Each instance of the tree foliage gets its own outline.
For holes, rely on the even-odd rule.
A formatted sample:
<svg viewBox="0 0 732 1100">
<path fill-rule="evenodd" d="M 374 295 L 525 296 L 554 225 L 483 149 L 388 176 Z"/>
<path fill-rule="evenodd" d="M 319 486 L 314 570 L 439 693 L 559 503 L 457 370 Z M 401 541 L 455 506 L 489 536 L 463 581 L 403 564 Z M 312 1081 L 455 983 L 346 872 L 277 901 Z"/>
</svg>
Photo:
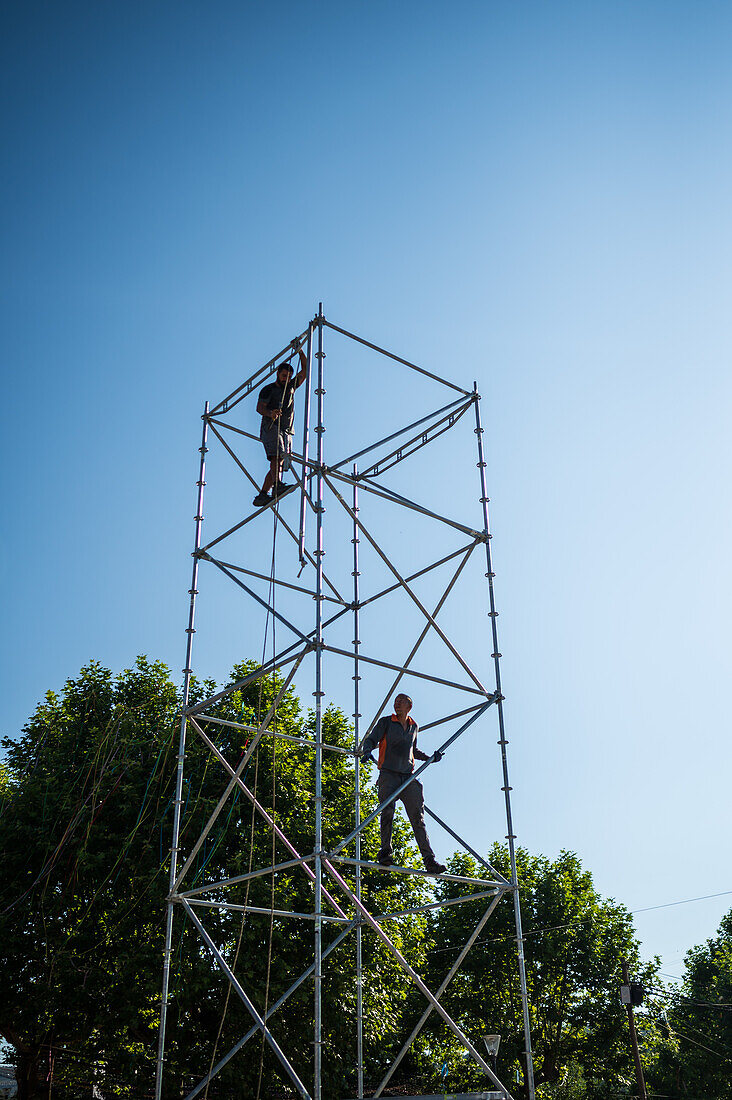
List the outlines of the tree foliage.
<svg viewBox="0 0 732 1100">
<path fill-rule="evenodd" d="M 49 692 L 16 741 L 4 741 L 7 757 L 0 779 L 0 845 L 6 856 L 0 892 L 0 989 L 0 1035 L 14 1048 L 21 1098 L 48 1093 L 73 1096 L 88 1087 L 93 1066 L 104 1082 L 105 1095 L 144 1095 L 150 1092 L 155 1060 L 176 756 L 181 700 L 164 665 L 141 658 L 119 677 L 93 662 L 57 696 Z M 270 917 L 271 908 L 312 912 L 313 889 L 299 867 L 228 890 L 227 901 L 258 906 L 265 912 L 242 919 L 240 911 L 197 910 L 260 1011 L 272 1004 L 313 960 L 312 924 Z M 172 1097 L 206 1073 L 214 1055 L 221 1056 L 249 1028 L 252 1020 L 236 997 L 227 997 L 226 984 L 189 922 L 177 914 L 174 933 L 166 1090 Z M 268 736 L 250 761 L 244 780 L 302 854 L 312 853 L 314 837 L 313 752 Z M 289 857 L 243 796 L 234 792 L 200 850 L 184 884 L 187 889 L 268 866 Z M 352 1070 L 355 1028 L 354 945 L 352 934 L 326 963 L 323 996 L 326 1087 L 338 1095 Z M 217 803 L 228 776 L 189 727 L 181 846 L 184 857 Z M 409 982 L 385 949 L 367 944 L 363 953 L 369 988 L 366 1046 L 374 1058 L 386 1056 L 380 1044 L 383 1023 L 398 1013 Z M 312 982 L 306 981 L 271 1020 L 271 1027 L 304 1079 L 312 1076 Z M 244 1056 L 236 1057 L 211 1087 L 209 1096 L 256 1095 L 261 1079 L 263 1096 L 282 1079 L 268 1048 L 253 1038 Z M 345 754 L 325 753 L 323 779 L 325 844 L 339 840 L 353 813 L 353 770 Z M 228 695 L 207 712 L 242 725 L 255 725 L 282 684 L 276 677 Z M 422 884 L 375 873 L 363 886 L 371 909 L 404 908 L 420 903 Z M 292 736 L 312 739 L 313 721 L 290 690 L 277 708 L 276 727 Z M 210 723 L 206 730 L 232 765 L 239 763 L 249 732 Z M 424 958 L 425 919 L 415 916 L 400 925 L 400 947 L 416 965 Z M 325 741 L 345 747 L 351 737 L 344 715 L 330 707 L 323 716 Z M 413 852 L 407 828 L 398 824 L 394 837 L 404 860 Z M 375 825 L 364 836 L 364 857 L 374 858 L 378 841 Z M 193 683 L 193 702 L 214 692 L 216 685 Z M 341 928 L 328 922 L 323 935 L 324 951 Z M 232 683 L 254 667 L 250 662 L 232 670 Z"/>
<path fill-rule="evenodd" d="M 154 1000 L 154 972 L 159 966 L 160 849 L 164 842 L 160 825 L 171 790 L 171 730 L 178 702 L 164 666 L 143 660 L 114 680 L 108 670 L 93 662 L 58 695 L 49 692 L 16 742 L 5 741 L 7 778 L 0 802 L 0 846 L 4 853 L 4 872 L 0 889 L 0 939 L 5 947 L 0 958 L 0 1034 L 15 1050 L 20 1097 L 48 1089 L 60 1049 L 66 1055 L 56 1077 L 83 1072 L 111 1046 L 112 1037 L 125 1032 L 127 1050 L 146 1043 L 149 1021 L 144 1014 Z"/>
<path fill-rule="evenodd" d="M 650 1080 L 655 1088 L 673 1098 L 713 1097 L 717 1100 L 730 1100 L 732 1096 L 732 910 L 722 920 L 716 936 L 693 948 L 686 954 L 684 979 L 680 988 L 672 991 L 655 1005 L 658 1027 L 665 1030 L 666 1041 L 651 1070 Z"/>
<path fill-rule="evenodd" d="M 555 862 L 518 849 L 517 860 L 524 934 L 528 993 L 536 1081 L 539 1096 L 617 1096 L 624 1083 L 632 1081 L 632 1068 L 625 1013 L 619 1001 L 620 964 L 624 957 L 645 981 L 655 974 L 658 963 L 642 965 L 630 915 L 622 905 L 598 895 L 591 876 L 573 853 L 563 851 Z M 524 1046 L 513 906 L 510 894 L 502 899 L 444 996 L 445 1007 L 470 1035 L 501 1034 L 498 1073 L 506 1083 L 523 1082 Z M 429 964 L 431 985 L 437 988 L 484 913 L 488 900 L 466 902 L 440 910 L 435 919 Z M 450 1088 L 485 1087 L 485 1077 L 477 1066 L 467 1062 L 457 1044 L 432 1017 L 415 1059 L 431 1069 L 444 1062 L 448 1064 Z M 474 858 L 463 854 L 453 856 L 448 868 L 455 874 L 485 878 Z M 507 850 L 496 843 L 488 858 L 507 878 L 510 871 Z M 475 887 L 444 881 L 439 888 L 445 900 L 475 892 Z M 516 1086 L 519 1095 L 528 1095 L 524 1082 Z"/>
<path fill-rule="evenodd" d="M 17 740 L 4 742 L 6 760 L 0 767 L 0 845 L 5 855 L 0 890 L 0 1035 L 15 1051 L 21 1097 L 87 1095 L 95 1078 L 105 1096 L 140 1097 L 151 1095 L 156 1054 L 163 942 L 181 700 L 165 665 L 142 658 L 119 676 L 93 662 L 39 706 Z M 520 849 L 517 854 L 524 929 L 529 1005 L 539 1100 L 598 1100 L 635 1094 L 626 1016 L 619 1000 L 620 960 L 655 994 L 660 988 L 656 962 L 642 963 L 630 915 L 622 905 L 600 896 L 576 855 L 564 851 L 554 862 Z M 643 1058 L 650 1086 L 666 1096 L 732 1098 L 732 912 L 715 938 L 689 952 L 684 988 L 653 1000 L 637 1014 Z M 300 866 L 215 889 L 200 898 L 260 909 L 256 912 L 198 906 L 195 911 L 261 1013 L 276 1003 L 313 962 L 313 922 L 279 916 L 276 911 L 313 912 L 313 887 Z M 251 1029 L 252 1021 L 188 919 L 175 907 L 165 1089 L 166 1100 L 184 1094 Z M 485 1033 L 502 1035 L 497 1072 L 522 1097 L 523 1033 L 512 898 L 503 897 L 442 999 L 448 1011 L 478 1048 Z M 273 727 L 301 743 L 265 736 L 242 774 L 244 783 L 303 856 L 314 846 L 313 718 L 289 689 L 278 705 Z M 366 1085 L 376 1085 L 427 1004 L 388 950 L 367 930 L 363 938 Z M 193 860 L 181 889 L 191 890 L 269 867 L 291 858 L 242 791 L 233 792 Z M 329 954 L 343 924 L 324 922 L 323 1034 L 324 1100 L 355 1093 L 356 980 L 354 930 Z M 397 945 L 435 991 L 490 903 L 483 898 L 390 921 L 385 926 Z M 391 1082 L 396 1088 L 431 1091 L 449 1089 L 485 1088 L 488 1082 L 434 1012 Z M 283 682 L 276 676 L 228 693 L 205 712 L 230 724 L 202 723 L 202 728 L 234 768 Z M 183 788 L 182 861 L 218 803 L 228 775 L 190 725 Z M 209 1098 L 284 1096 L 292 1091 L 269 1048 L 257 1033 L 211 1083 Z M 385 874 L 377 869 L 364 871 L 363 894 L 370 912 L 386 914 L 418 907 L 433 897 L 449 902 L 476 892 L 469 884 Z M 312 1080 L 312 978 L 305 979 L 271 1016 L 270 1028 L 305 1083 Z M 325 752 L 323 772 L 323 830 L 326 849 L 340 841 L 353 825 L 354 770 L 348 753 Z M 343 713 L 328 707 L 323 719 L 325 741 L 335 748 L 350 749 L 353 735 Z M 397 813 L 394 834 L 396 862 L 420 866 L 410 829 Z M 469 855 L 455 854 L 448 863 L 453 874 L 485 878 L 485 870 Z M 363 859 L 373 860 L 380 845 L 376 821 L 363 833 Z M 488 859 L 508 876 L 508 852 L 495 844 Z M 214 694 L 216 684 L 192 682 L 193 703 Z M 241 680 L 255 665 L 247 661 L 233 668 L 229 685 Z M 367 784 L 361 801 L 366 814 L 375 806 L 375 792 Z M 341 863 L 340 872 L 353 884 L 354 867 Z M 326 887 L 341 902 L 335 883 Z"/>
</svg>

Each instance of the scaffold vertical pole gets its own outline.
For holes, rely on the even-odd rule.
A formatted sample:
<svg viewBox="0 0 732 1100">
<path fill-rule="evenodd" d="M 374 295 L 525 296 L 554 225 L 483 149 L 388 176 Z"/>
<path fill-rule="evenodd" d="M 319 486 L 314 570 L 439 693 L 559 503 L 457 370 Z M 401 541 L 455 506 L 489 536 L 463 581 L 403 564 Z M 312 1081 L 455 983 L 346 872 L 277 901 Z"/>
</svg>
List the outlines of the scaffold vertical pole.
<svg viewBox="0 0 732 1100">
<path fill-rule="evenodd" d="M 312 348 L 313 322 L 310 322 L 308 327 L 307 344 L 307 372 L 304 413 L 302 452 L 303 457 L 302 470 L 302 487 L 301 491 L 298 550 L 300 563 L 303 569 L 306 563 L 305 552 L 305 533 L 308 475 L 309 440 L 310 406 L 312 379 Z"/>
<path fill-rule="evenodd" d="M 316 522 L 316 582 L 315 671 L 315 820 L 314 869 L 315 873 L 314 992 L 314 1100 L 321 1100 L 322 1054 L 322 824 L 322 700 L 324 695 L 322 674 L 323 646 L 322 606 L 323 600 L 323 513 L 324 481 L 323 474 L 324 452 L 324 388 L 323 307 L 321 302 L 316 322 L 318 330 L 317 373 L 317 424 L 315 428 L 317 439 Z"/>
<path fill-rule="evenodd" d="M 513 893 L 515 922 L 525 1044 L 525 1069 L 529 1100 L 535 1100 L 534 1076 L 523 935 L 515 849 L 515 836 L 513 828 L 508 765 L 502 695 L 496 607 L 490 538 L 489 516 L 485 474 L 486 466 L 482 436 L 484 431 L 480 415 L 480 398 L 476 382 L 473 383 L 478 459 L 484 526 L 486 564 L 493 650 L 492 655 L 496 682 L 498 718 L 507 831 Z"/>
<path fill-rule="evenodd" d="M 359 470 L 354 462 L 353 471 L 353 550 L 354 670 L 354 752 L 357 751 L 360 741 L 360 674 L 359 657 L 360 635 L 359 596 L 360 592 L 359 577 L 359 531 L 357 520 L 359 511 L 357 478 Z M 357 1052 L 358 1100 L 363 1099 L 363 978 L 362 927 L 360 922 L 356 928 L 356 981 L 357 1003 Z M 360 801 L 360 785 L 361 777 L 360 760 L 357 754 L 354 758 L 355 778 L 355 790 L 354 827 L 359 827 L 361 818 Z M 362 873 L 360 864 L 361 856 L 361 835 L 359 831 L 355 841 L 355 891 L 357 899 L 361 902 Z"/>
<path fill-rule="evenodd" d="M 169 886 L 164 947 L 163 977 L 156 1074 L 155 1100 L 160 1100 L 162 1092 L 167 1013 L 170 978 L 170 966 L 174 909 L 172 897 L 176 882 L 179 847 L 183 784 L 183 776 L 187 723 L 186 709 L 188 705 L 192 672 L 192 652 L 199 563 L 198 552 L 201 546 L 208 426 L 209 403 L 207 401 L 204 408 L 199 470 L 193 560 L 189 607 L 183 689 L 183 699 L 178 751 Z"/>
</svg>

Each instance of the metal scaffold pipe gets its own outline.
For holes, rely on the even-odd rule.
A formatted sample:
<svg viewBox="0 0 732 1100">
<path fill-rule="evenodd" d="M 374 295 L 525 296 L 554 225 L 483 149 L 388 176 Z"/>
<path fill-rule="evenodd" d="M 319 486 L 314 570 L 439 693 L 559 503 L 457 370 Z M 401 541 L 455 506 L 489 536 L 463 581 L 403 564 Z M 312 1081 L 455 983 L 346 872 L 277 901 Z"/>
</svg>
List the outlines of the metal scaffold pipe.
<svg viewBox="0 0 732 1100">
<path fill-rule="evenodd" d="M 494 586 L 488 506 L 489 500 L 486 487 L 483 435 L 480 413 L 480 398 L 476 381 L 474 383 L 477 450 L 485 537 L 486 575 L 488 587 L 493 651 L 491 655 L 494 663 L 503 784 L 512 883 L 520 983 L 521 988 L 525 1046 L 525 1067 L 529 1100 L 535 1100 L 534 1076 L 523 936 L 515 850 L 515 836 L 513 826 L 504 719 L 497 623 L 497 616 Z"/>
<path fill-rule="evenodd" d="M 315 861 L 314 1013 L 314 1100 L 321 1100 L 322 1056 L 322 898 L 322 770 L 323 750 L 322 746 L 323 650 L 322 598 L 323 594 L 323 545 L 324 481 L 323 474 L 324 452 L 324 349 L 323 332 L 324 320 L 321 302 L 316 322 L 318 330 L 317 373 L 317 424 L 315 430 L 317 437 L 316 521 L 316 564 L 315 685 Z"/>
<path fill-rule="evenodd" d="M 155 1100 L 160 1100 L 162 1091 L 166 1024 L 169 990 L 173 916 L 173 895 L 177 874 L 177 863 L 179 850 L 184 764 L 187 721 L 186 710 L 188 706 L 192 671 L 192 651 L 199 565 L 198 551 L 201 545 L 208 428 L 209 402 L 204 408 L 199 470 L 193 560 L 189 607 L 183 689 L 183 702 L 178 749 L 169 888 L 169 896 L 167 904 L 160 1020 L 156 1072 Z"/>
<path fill-rule="evenodd" d="M 360 742 L 360 684 L 359 657 L 360 637 L 359 532 L 357 518 L 359 512 L 358 491 L 358 469 L 354 462 L 353 469 L 353 575 L 354 673 L 353 677 L 354 689 L 354 745 L 355 791 L 354 824 L 357 829 L 360 825 L 361 813 L 361 774 L 360 759 L 357 753 Z M 363 955 L 362 951 L 363 931 L 360 922 L 356 929 L 357 1032 L 357 1050 L 358 1100 L 363 1097 Z M 361 845 L 361 832 L 356 837 L 355 891 L 357 899 L 361 902 L 362 892 Z"/>
<path fill-rule="evenodd" d="M 307 476 L 309 452 L 309 436 L 310 408 L 312 381 L 312 368 L 313 322 L 308 325 L 307 346 L 307 374 L 303 428 L 302 454 L 303 458 L 299 529 L 299 540 L 298 544 L 301 567 L 305 566 L 307 559 L 305 553 L 305 533 L 307 494 Z"/>
</svg>

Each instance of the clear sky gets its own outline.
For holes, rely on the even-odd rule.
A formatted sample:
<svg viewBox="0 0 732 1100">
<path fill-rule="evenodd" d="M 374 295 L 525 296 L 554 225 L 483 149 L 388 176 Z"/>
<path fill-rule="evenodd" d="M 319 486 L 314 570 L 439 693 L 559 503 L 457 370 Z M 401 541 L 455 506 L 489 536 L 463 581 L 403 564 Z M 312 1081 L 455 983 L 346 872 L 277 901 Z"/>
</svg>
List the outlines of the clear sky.
<svg viewBox="0 0 732 1100">
<path fill-rule="evenodd" d="M 3 89 L 2 322 L 5 367 L 2 732 L 15 735 L 47 688 L 58 689 L 92 657 L 119 671 L 142 652 L 182 668 L 202 402 L 221 398 L 304 327 L 322 299 L 330 319 L 469 387 L 476 378 L 482 391 L 516 828 L 520 842 L 553 858 L 562 847 L 577 851 L 602 890 L 635 910 L 732 890 L 729 723 L 730 501 L 732 90 L 732 10 L 727 3 L 274 3 L 29 3 L 3 6 L 0 75 Z M 331 440 L 368 437 L 441 401 L 401 369 L 385 373 L 334 344 L 327 359 Z M 428 800 L 479 845 L 503 836 L 493 742 L 459 749 L 426 779 Z M 666 973 L 679 975 L 684 950 L 713 933 L 731 894 L 636 916 L 645 952 L 663 954 Z M 479 519 L 473 459 L 458 446 L 441 449 L 437 468 L 413 459 L 399 476 L 406 491 L 450 514 Z M 258 652 L 262 632 L 245 607 L 226 629 L 203 586 L 196 668 L 222 679 L 235 659 Z M 212 509 L 242 510 L 251 498 L 218 460 L 212 472 Z M 486 621 L 470 592 L 463 596 L 470 657 L 485 669 Z M 414 709 L 422 723 L 439 701 L 429 694 Z M 335 674 L 325 685 L 334 699 L 346 689 Z M 394 550 L 408 556 L 408 530 Z"/>
</svg>

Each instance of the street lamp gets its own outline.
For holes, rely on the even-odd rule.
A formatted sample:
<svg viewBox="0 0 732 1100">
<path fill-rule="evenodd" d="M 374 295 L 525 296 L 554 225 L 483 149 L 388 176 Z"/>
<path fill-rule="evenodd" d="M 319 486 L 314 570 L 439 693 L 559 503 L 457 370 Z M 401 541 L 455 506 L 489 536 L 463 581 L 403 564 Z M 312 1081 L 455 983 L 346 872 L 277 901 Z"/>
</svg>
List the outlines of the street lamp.
<svg viewBox="0 0 732 1100">
<path fill-rule="evenodd" d="M 496 1072 L 497 1057 L 501 1038 L 501 1036 L 497 1034 L 490 1034 L 482 1036 L 485 1044 L 488 1056 L 491 1062 L 494 1073 Z"/>
</svg>

